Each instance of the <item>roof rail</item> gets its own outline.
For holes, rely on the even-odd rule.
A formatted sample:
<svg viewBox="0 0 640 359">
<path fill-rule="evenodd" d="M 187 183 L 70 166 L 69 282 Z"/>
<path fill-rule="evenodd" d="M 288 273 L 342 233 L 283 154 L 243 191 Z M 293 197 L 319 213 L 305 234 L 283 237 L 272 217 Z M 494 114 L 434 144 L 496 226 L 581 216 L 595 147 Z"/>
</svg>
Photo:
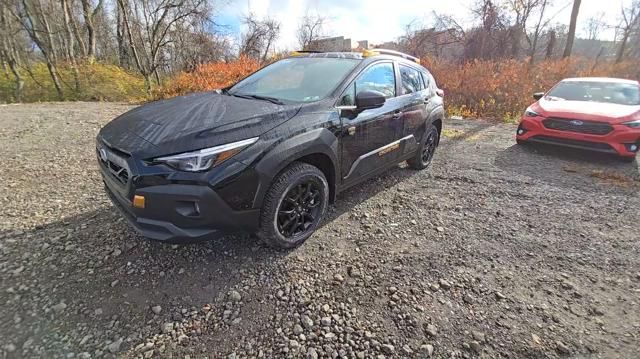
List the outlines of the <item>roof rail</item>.
<svg viewBox="0 0 640 359">
<path fill-rule="evenodd" d="M 376 49 L 371 49 L 363 50 L 363 57 L 368 57 L 378 55 L 386 55 L 397 56 L 417 63 L 420 64 L 420 59 L 416 57 L 397 51 L 393 50 L 386 49 L 382 49 L 374 48 Z"/>
<path fill-rule="evenodd" d="M 307 53 L 321 53 L 324 51 L 310 50 L 295 50 L 297 51 L 292 51 L 290 54 L 290 56 L 295 56 Z"/>
<path fill-rule="evenodd" d="M 360 52 L 364 58 L 379 55 L 388 55 L 400 57 L 414 62 L 420 64 L 420 59 L 416 57 L 398 51 L 386 49 L 380 49 L 376 48 L 374 49 L 365 49 L 360 51 Z M 309 53 L 323 53 L 327 51 L 305 50 L 297 50 L 299 51 L 294 51 L 289 54 L 291 56 L 298 56 Z M 344 52 L 342 51 L 328 51 L 331 52 Z M 353 50 L 356 52 L 358 50 Z"/>
</svg>

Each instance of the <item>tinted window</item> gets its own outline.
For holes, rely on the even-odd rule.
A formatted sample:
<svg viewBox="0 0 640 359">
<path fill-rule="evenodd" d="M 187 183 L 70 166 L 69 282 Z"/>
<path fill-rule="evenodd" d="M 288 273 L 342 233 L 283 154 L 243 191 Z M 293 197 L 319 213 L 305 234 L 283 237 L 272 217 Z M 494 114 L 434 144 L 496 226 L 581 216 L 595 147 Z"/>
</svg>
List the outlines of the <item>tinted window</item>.
<svg viewBox="0 0 640 359">
<path fill-rule="evenodd" d="M 287 101 L 300 102 L 308 102 L 317 101 L 329 95 L 338 85 L 355 67 L 360 60 L 340 58 L 320 58 L 300 57 L 283 59 L 258 71 L 241 81 L 230 89 L 230 93 L 267 96 Z"/>
<path fill-rule="evenodd" d="M 425 88 L 429 88 L 430 86 L 430 75 L 427 73 L 423 72 L 422 75 L 423 81 L 425 84 Z"/>
<path fill-rule="evenodd" d="M 337 105 L 340 106 L 354 106 L 355 104 L 355 86 L 353 83 L 344 91 L 343 95 Z"/>
<path fill-rule="evenodd" d="M 387 98 L 395 96 L 395 77 L 392 63 L 380 63 L 372 66 L 368 68 L 359 76 L 357 80 L 348 87 L 344 92 L 337 106 L 351 106 L 355 105 L 356 88 L 358 93 L 365 90 L 373 90 L 383 93 Z"/>
<path fill-rule="evenodd" d="M 356 81 L 356 90 L 358 93 L 365 90 L 369 90 L 378 91 L 384 94 L 387 98 L 395 96 L 395 77 L 392 63 L 379 63 L 381 64 L 376 64 L 366 69 L 359 77 Z"/>
<path fill-rule="evenodd" d="M 640 105 L 640 88 L 638 85 L 622 83 L 603 82 L 593 81 L 563 81 L 554 87 L 546 96 L 552 100 L 586 101 L 627 105 Z"/>
<path fill-rule="evenodd" d="M 408 94 L 420 91 L 424 89 L 424 85 L 422 81 L 421 76 L 419 71 L 412 68 L 406 66 L 400 65 L 400 71 L 402 82 L 402 86 L 403 94 Z"/>
</svg>

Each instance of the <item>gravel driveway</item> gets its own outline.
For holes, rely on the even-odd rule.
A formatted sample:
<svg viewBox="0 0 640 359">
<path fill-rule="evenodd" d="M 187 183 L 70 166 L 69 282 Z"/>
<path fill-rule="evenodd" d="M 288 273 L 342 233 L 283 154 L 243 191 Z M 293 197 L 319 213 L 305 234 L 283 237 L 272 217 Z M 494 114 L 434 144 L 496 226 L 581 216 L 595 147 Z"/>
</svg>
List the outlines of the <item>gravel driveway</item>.
<svg viewBox="0 0 640 359">
<path fill-rule="evenodd" d="M 637 163 L 625 164 L 609 157 L 561 149 L 514 146 L 515 126 L 478 121 L 447 121 L 445 136 L 430 171 L 416 172 L 402 166 L 340 195 L 323 227 L 301 248 L 287 253 L 270 250 L 251 237 L 231 237 L 198 245 L 170 246 L 143 240 L 132 231 L 106 198 L 95 164 L 94 139 L 99 127 L 131 106 L 105 103 L 67 103 L 0 106 L 0 358 L 100 358 L 104 357 L 149 358 L 339 357 L 350 358 L 498 357 L 521 358 L 637 358 L 640 351 L 640 176 Z"/>
</svg>

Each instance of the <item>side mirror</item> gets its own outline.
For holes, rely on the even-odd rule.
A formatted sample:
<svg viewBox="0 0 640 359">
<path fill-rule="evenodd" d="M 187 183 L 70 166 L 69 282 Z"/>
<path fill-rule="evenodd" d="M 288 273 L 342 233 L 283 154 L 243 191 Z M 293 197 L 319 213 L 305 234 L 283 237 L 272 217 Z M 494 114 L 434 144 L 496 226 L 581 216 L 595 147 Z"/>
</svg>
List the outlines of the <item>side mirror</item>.
<svg viewBox="0 0 640 359">
<path fill-rule="evenodd" d="M 369 90 L 365 90 L 360 92 L 356 95 L 356 106 L 358 110 L 363 110 L 377 108 L 381 107 L 385 104 L 386 99 L 383 93 L 377 91 Z"/>
<path fill-rule="evenodd" d="M 533 98 L 536 100 L 540 100 L 545 94 L 544 92 L 537 92 L 533 94 Z"/>
<path fill-rule="evenodd" d="M 443 92 L 445 91 L 439 88 L 438 87 L 435 91 L 436 95 L 440 97 L 444 97 L 445 93 Z"/>
</svg>

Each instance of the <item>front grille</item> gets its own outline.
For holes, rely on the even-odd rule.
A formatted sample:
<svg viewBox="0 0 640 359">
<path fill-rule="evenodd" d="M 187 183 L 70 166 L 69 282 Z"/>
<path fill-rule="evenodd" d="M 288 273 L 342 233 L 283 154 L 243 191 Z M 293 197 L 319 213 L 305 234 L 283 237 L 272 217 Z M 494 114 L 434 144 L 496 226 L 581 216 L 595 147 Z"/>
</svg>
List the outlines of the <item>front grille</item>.
<svg viewBox="0 0 640 359">
<path fill-rule="evenodd" d="M 588 134 L 599 135 L 605 135 L 611 132 L 613 128 L 610 124 L 595 122 L 572 119 L 553 118 L 549 118 L 542 121 L 545 128 L 561 131 L 565 131 Z"/>
<path fill-rule="evenodd" d="M 586 141 L 552 137 L 550 136 L 537 135 L 530 138 L 531 141 L 540 142 L 551 144 L 561 145 L 589 149 L 601 152 L 614 153 L 616 152 L 609 144 L 596 142 Z"/>
<path fill-rule="evenodd" d="M 125 155 L 119 153 L 105 146 L 99 146 L 96 150 L 98 161 L 108 174 L 124 186 L 128 184 L 130 176 L 130 172 Z"/>
</svg>

